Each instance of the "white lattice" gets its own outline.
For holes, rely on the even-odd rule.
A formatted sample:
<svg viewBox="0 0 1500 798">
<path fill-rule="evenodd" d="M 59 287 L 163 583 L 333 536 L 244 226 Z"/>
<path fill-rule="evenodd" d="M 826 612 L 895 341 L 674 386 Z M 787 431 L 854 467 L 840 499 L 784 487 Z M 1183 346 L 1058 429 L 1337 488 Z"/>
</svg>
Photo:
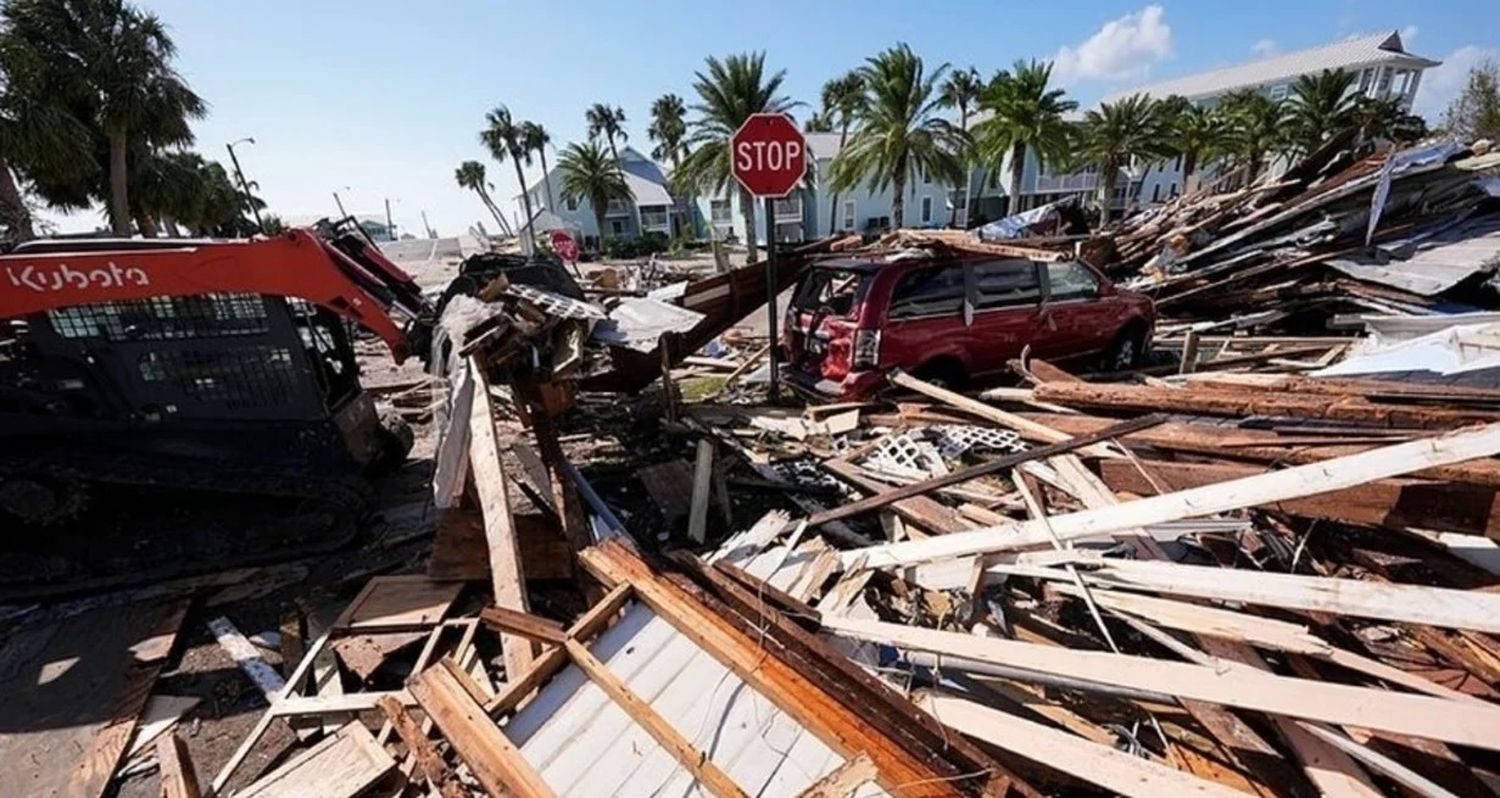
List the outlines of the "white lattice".
<svg viewBox="0 0 1500 798">
<path fill-rule="evenodd" d="M 921 479 L 948 474 L 948 469 L 941 454 L 933 444 L 906 434 L 887 436 L 863 461 L 871 466 L 885 473 Z"/>
<path fill-rule="evenodd" d="M 972 449 L 1008 452 L 1019 452 L 1028 448 L 1016 432 L 988 427 L 965 425 L 938 425 L 930 429 L 938 450 L 944 458 L 955 458 Z"/>
</svg>

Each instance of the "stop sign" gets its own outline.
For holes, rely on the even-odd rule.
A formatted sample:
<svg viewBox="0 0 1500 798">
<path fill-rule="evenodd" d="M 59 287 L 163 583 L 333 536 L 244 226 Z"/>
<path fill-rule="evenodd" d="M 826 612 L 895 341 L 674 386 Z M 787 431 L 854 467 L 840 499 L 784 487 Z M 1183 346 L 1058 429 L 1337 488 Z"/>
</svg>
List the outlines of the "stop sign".
<svg viewBox="0 0 1500 798">
<path fill-rule="evenodd" d="M 732 136 L 730 142 L 733 174 L 741 185 L 753 195 L 760 197 L 786 197 L 803 177 L 806 169 L 806 146 L 804 137 L 790 117 L 779 113 L 758 113 L 750 116 Z"/>
<path fill-rule="evenodd" d="M 560 230 L 552 232 L 551 241 L 554 253 L 561 259 L 569 263 L 578 262 L 579 254 L 577 243 L 568 232 Z"/>
</svg>

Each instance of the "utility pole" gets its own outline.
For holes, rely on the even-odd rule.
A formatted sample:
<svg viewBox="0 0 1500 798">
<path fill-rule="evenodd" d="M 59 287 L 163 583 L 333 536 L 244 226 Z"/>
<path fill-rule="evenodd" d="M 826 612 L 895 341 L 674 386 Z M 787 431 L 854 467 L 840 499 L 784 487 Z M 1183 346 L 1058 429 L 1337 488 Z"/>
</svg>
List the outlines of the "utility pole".
<svg viewBox="0 0 1500 798">
<path fill-rule="evenodd" d="M 395 229 L 392 219 L 390 201 L 387 197 L 384 201 L 384 203 L 387 221 L 387 234 L 391 236 L 392 240 L 396 240 Z"/>
<path fill-rule="evenodd" d="M 343 218 L 348 217 L 348 213 L 345 210 L 337 191 L 333 191 L 332 194 L 340 213 L 340 217 Z"/>
<path fill-rule="evenodd" d="M 431 227 L 426 214 L 425 210 L 421 210 L 421 216 L 425 230 L 429 239 L 434 239 L 438 237 L 435 232 Z"/>
<path fill-rule="evenodd" d="M 240 143 L 254 144 L 255 140 L 251 137 L 246 137 L 233 142 L 225 143 L 240 186 L 243 192 L 244 202 L 253 215 L 256 222 L 257 230 L 263 234 L 265 233 L 265 227 L 258 210 L 255 206 L 248 184 L 234 150 L 234 145 Z"/>
</svg>

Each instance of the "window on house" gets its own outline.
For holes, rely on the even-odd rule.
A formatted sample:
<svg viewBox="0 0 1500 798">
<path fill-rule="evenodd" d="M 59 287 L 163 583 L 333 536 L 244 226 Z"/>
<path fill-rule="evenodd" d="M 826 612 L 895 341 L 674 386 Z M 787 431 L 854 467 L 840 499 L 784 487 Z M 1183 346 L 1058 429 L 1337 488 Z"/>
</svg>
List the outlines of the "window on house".
<svg viewBox="0 0 1500 798">
<path fill-rule="evenodd" d="M 623 235 L 626 231 L 626 225 L 623 219 L 614 219 L 610 221 L 612 235 L 618 236 Z"/>
<path fill-rule="evenodd" d="M 909 272 L 900 278 L 893 290 L 888 315 L 889 319 L 899 319 L 952 314 L 961 312 L 965 299 L 964 268 L 961 263 Z"/>
<path fill-rule="evenodd" d="M 932 222 L 932 215 L 933 205 L 931 197 L 923 197 L 921 201 L 921 222 L 925 224 Z"/>
<path fill-rule="evenodd" d="M 1087 266 L 1075 261 L 1062 261 L 1046 264 L 1049 289 L 1049 300 L 1054 301 L 1064 301 L 1076 299 L 1092 298 L 1098 295 L 1099 284 L 1095 275 Z"/>
<path fill-rule="evenodd" d="M 569 196 L 565 198 L 565 205 L 567 210 L 571 212 L 578 210 L 578 203 L 576 197 Z"/>
<path fill-rule="evenodd" d="M 714 224 L 719 225 L 731 224 L 731 211 L 729 199 L 723 200 L 711 200 L 711 217 Z"/>
<path fill-rule="evenodd" d="M 1158 183 L 1153 186 L 1152 198 L 1152 202 L 1155 203 L 1160 201 L 1160 191 L 1161 187 L 1159 183 Z"/>
<path fill-rule="evenodd" d="M 979 262 L 973 265 L 973 272 L 976 294 L 976 310 L 1031 305 L 1037 304 L 1041 297 L 1041 287 L 1036 266 L 1032 261 L 1020 259 Z"/>
<path fill-rule="evenodd" d="M 1392 80 L 1392 71 L 1388 68 L 1380 68 L 1377 89 L 1378 96 L 1384 96 L 1389 93 Z"/>
<path fill-rule="evenodd" d="M 855 229 L 856 217 L 856 205 L 854 200 L 846 200 L 843 204 L 843 230 L 851 230 Z"/>
<path fill-rule="evenodd" d="M 929 171 L 924 167 L 921 169 L 922 177 L 922 181 L 924 185 L 931 184 L 931 175 Z"/>
<path fill-rule="evenodd" d="M 1173 172 L 1181 172 L 1183 165 L 1183 155 L 1179 154 L 1174 161 Z"/>
<path fill-rule="evenodd" d="M 1169 190 L 1169 197 L 1177 197 L 1179 193 L 1178 188 L 1178 184 L 1175 182 L 1171 182 Z"/>
</svg>

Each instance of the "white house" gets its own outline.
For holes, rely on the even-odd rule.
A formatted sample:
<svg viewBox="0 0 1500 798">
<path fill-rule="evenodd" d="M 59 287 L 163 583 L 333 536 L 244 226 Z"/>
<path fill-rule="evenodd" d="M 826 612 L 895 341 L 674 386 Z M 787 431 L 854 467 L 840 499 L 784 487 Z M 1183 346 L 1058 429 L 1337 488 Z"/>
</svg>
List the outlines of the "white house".
<svg viewBox="0 0 1500 798">
<path fill-rule="evenodd" d="M 673 199 L 667 187 L 667 177 L 657 163 L 627 145 L 619 153 L 622 170 L 633 201 L 611 201 L 605 215 L 606 235 L 612 238 L 636 238 L 646 233 L 654 232 L 669 236 L 673 233 L 672 207 Z M 533 214 L 553 226 L 558 218 L 569 228 L 580 234 L 588 245 L 595 246 L 600 234 L 592 205 L 587 200 L 571 201 L 563 196 L 561 169 L 554 165 L 547 174 L 528 187 Z M 514 199 L 518 214 L 524 213 L 524 202 L 519 194 Z"/>
</svg>

